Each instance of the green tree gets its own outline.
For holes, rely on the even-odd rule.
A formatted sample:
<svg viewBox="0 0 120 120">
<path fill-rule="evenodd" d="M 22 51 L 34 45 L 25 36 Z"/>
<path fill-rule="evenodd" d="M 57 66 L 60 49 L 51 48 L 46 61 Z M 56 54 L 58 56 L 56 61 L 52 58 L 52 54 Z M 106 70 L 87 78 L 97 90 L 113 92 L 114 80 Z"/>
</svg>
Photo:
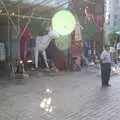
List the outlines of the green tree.
<svg viewBox="0 0 120 120">
<path fill-rule="evenodd" d="M 117 40 L 117 34 L 113 33 L 110 33 L 108 36 L 109 40 L 109 44 L 112 46 L 114 46 Z"/>
</svg>

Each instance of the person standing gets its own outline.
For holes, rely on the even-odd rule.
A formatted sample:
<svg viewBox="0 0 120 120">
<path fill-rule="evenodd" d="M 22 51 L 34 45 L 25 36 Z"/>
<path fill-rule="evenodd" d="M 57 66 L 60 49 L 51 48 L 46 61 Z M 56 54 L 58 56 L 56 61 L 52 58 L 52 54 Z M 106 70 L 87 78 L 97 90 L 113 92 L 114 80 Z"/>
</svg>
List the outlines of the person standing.
<svg viewBox="0 0 120 120">
<path fill-rule="evenodd" d="M 100 56 L 101 62 L 101 75 L 102 83 L 102 87 L 110 87 L 111 85 L 109 83 L 111 71 L 111 58 L 109 50 L 109 47 L 107 46 L 105 46 L 105 48 L 101 54 L 101 58 Z"/>
</svg>

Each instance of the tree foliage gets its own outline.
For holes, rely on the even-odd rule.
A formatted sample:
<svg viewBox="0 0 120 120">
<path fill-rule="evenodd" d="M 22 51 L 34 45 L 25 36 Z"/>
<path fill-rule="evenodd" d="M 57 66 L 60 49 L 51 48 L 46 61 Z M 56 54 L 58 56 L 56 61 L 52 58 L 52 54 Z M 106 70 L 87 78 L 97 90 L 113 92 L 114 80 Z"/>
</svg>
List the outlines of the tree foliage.
<svg viewBox="0 0 120 120">
<path fill-rule="evenodd" d="M 117 40 L 117 34 L 114 33 L 110 33 L 108 36 L 109 40 L 109 44 L 112 46 L 114 46 L 116 44 Z"/>
</svg>

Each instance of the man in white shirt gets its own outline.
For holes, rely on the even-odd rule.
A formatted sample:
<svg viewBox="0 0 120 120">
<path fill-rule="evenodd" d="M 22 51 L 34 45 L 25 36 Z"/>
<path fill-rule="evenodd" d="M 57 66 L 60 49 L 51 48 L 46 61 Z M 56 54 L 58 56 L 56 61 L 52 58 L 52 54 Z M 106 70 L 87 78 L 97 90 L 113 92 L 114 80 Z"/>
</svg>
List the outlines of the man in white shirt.
<svg viewBox="0 0 120 120">
<path fill-rule="evenodd" d="M 100 58 L 101 60 L 101 75 L 102 83 L 102 87 L 111 86 L 109 83 L 111 70 L 111 56 L 109 51 L 109 47 L 107 46 L 105 46 L 105 48 L 102 53 Z"/>
</svg>

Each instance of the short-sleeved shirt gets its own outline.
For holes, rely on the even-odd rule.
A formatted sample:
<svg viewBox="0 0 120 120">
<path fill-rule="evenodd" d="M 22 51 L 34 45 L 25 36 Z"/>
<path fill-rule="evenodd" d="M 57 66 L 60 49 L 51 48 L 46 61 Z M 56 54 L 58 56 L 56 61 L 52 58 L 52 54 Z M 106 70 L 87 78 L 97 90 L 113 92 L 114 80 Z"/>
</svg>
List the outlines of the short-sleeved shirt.
<svg viewBox="0 0 120 120">
<path fill-rule="evenodd" d="M 111 57 L 110 53 L 105 50 L 102 52 L 100 59 L 101 57 L 101 62 L 104 63 L 111 63 Z"/>
</svg>

